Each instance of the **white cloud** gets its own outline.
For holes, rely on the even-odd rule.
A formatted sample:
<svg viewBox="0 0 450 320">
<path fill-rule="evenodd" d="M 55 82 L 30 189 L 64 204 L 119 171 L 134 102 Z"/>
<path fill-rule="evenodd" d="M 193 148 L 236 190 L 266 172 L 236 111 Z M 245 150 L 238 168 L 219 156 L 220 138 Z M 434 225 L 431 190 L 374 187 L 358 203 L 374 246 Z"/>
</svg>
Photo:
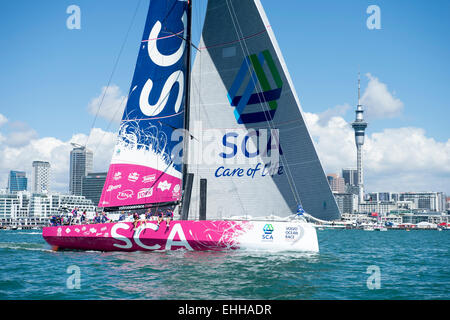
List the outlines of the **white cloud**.
<svg viewBox="0 0 450 320">
<path fill-rule="evenodd" d="M 121 121 L 124 109 L 127 101 L 125 95 L 122 95 L 120 88 L 116 85 L 111 85 L 108 87 L 103 87 L 100 95 L 94 98 L 90 101 L 88 105 L 88 109 L 89 113 L 93 115 L 97 115 L 109 121 L 112 121 L 118 123 Z"/>
<path fill-rule="evenodd" d="M 343 116 L 347 113 L 346 112 L 352 107 L 347 103 L 343 105 L 338 105 L 333 108 L 328 109 L 325 111 L 319 114 L 319 121 L 321 125 L 325 125 L 331 118 L 338 116 Z"/>
<path fill-rule="evenodd" d="M 399 98 L 395 98 L 393 94 L 389 92 L 386 84 L 379 81 L 379 79 L 373 76 L 369 72 L 365 75 L 368 77 L 369 81 L 367 88 L 365 90 L 361 99 L 361 102 L 364 107 L 367 119 L 393 118 L 401 115 L 404 106 L 403 102 Z"/>
<path fill-rule="evenodd" d="M 29 184 L 31 184 L 31 168 L 32 162 L 36 160 L 49 161 L 51 165 L 51 191 L 68 192 L 69 178 L 70 154 L 72 147 L 70 142 L 76 142 L 85 143 L 87 136 L 83 134 L 76 134 L 68 141 L 63 141 L 53 137 L 37 138 L 29 140 L 27 144 L 17 146 L 9 144 L 0 145 L 0 154 L 3 154 L 0 158 L 0 188 L 6 187 L 7 181 L 7 176 L 10 170 L 21 170 L 26 171 L 29 179 Z M 88 148 L 94 150 L 94 171 L 107 171 L 109 166 L 115 142 L 116 133 L 103 131 L 102 129 L 94 128 L 91 132 L 91 136 L 89 140 Z"/>
<path fill-rule="evenodd" d="M 0 113 L 0 126 L 1 126 L 6 123 L 8 122 L 8 120 L 4 115 Z"/>
<path fill-rule="evenodd" d="M 405 128 L 386 129 L 381 132 L 367 133 L 363 150 L 365 187 L 367 191 L 442 191 L 450 193 L 450 149 L 450 138 L 445 143 L 426 136 L 426 131 L 420 128 L 407 127 Z M 316 145 L 319 156 L 326 172 L 330 173 L 334 172 L 340 173 L 342 168 L 349 167 L 356 167 L 356 150 L 354 138 L 354 132 L 349 123 L 339 116 L 332 117 L 325 123 L 321 122 L 320 115 L 310 113 L 306 113 L 305 118 Z"/>
<path fill-rule="evenodd" d="M 25 145 L 31 140 L 37 138 L 37 133 L 34 129 L 30 128 L 27 124 L 19 121 L 14 122 L 8 122 L 7 126 L 5 126 L 5 130 L 9 133 L 4 137 L 3 141 L 10 146 L 20 146 Z"/>
</svg>

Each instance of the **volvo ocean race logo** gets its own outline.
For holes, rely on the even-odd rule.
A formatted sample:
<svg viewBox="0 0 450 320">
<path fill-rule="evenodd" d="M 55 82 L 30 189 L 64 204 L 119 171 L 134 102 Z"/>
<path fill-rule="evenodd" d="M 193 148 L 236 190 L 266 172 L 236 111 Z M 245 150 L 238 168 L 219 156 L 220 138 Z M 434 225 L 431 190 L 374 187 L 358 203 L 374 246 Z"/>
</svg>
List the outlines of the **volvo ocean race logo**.
<svg viewBox="0 0 450 320">
<path fill-rule="evenodd" d="M 263 228 L 264 234 L 262 236 L 262 240 L 265 241 L 271 241 L 273 240 L 273 236 L 272 234 L 274 230 L 272 224 L 266 224 Z"/>
<path fill-rule="evenodd" d="M 281 95 L 283 83 L 269 50 L 265 50 L 257 54 L 250 55 L 245 58 L 235 79 L 231 87 L 228 92 L 228 98 L 232 107 L 235 107 L 234 113 L 238 124 L 255 123 L 272 120 L 278 107 L 277 101 Z M 251 105 L 261 105 L 264 111 L 252 112 L 243 112 Z M 272 88 L 264 70 L 266 62 L 276 88 Z M 237 95 L 243 85 L 242 95 Z M 249 79 L 247 84 L 244 84 L 244 79 Z M 251 77 L 246 77 L 249 72 Z M 263 92 L 258 92 L 260 88 Z M 253 93 L 255 90 L 256 85 L 256 93 Z"/>
<path fill-rule="evenodd" d="M 296 242 L 303 237 L 304 233 L 304 229 L 300 226 L 298 225 L 294 225 L 292 226 L 286 227 L 285 234 L 285 240 L 289 242 Z"/>
</svg>

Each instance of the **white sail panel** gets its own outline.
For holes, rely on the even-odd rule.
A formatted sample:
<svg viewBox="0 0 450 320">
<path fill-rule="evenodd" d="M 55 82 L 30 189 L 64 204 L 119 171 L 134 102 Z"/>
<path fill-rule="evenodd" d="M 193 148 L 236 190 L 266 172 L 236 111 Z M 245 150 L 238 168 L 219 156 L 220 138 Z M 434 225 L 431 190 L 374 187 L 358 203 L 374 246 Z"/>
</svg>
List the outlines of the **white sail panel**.
<svg viewBox="0 0 450 320">
<path fill-rule="evenodd" d="M 198 216 L 198 196 L 199 178 L 207 179 L 207 218 L 219 218 L 227 216 L 264 216 L 273 215 L 284 216 L 295 213 L 299 204 L 309 213 L 318 218 L 330 220 L 339 217 L 339 212 L 303 117 L 301 107 L 273 32 L 259 0 L 209 0 L 201 40 L 194 64 L 192 76 L 190 129 L 195 138 L 190 141 L 190 160 L 189 171 L 195 174 L 195 178 L 190 212 L 192 216 Z"/>
</svg>

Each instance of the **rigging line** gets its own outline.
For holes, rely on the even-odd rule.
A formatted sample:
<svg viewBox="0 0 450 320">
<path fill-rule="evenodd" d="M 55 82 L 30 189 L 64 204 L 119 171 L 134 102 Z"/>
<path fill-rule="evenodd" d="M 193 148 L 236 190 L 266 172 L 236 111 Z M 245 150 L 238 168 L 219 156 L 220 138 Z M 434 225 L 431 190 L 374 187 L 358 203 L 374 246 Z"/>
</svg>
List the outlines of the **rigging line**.
<svg viewBox="0 0 450 320">
<path fill-rule="evenodd" d="M 171 33 L 171 36 L 175 36 L 179 38 L 180 39 L 181 39 L 187 43 L 188 42 L 187 39 L 182 36 L 180 36 L 180 33 L 184 33 L 184 29 L 182 32 L 176 33 L 173 32 L 169 30 L 166 31 L 169 33 Z M 200 51 L 200 49 L 193 44 L 191 40 L 190 42 L 190 45 L 196 49 L 198 51 Z"/>
<path fill-rule="evenodd" d="M 261 31 L 254 34 L 248 36 L 242 37 L 239 39 L 227 42 L 216 44 L 211 45 L 198 48 L 201 50 L 219 47 L 232 44 L 234 43 L 241 42 L 241 41 L 249 39 L 264 33 L 267 32 L 267 28 L 269 28 L 272 26 L 268 25 L 265 29 Z"/>
<path fill-rule="evenodd" d="M 246 209 L 240 196 L 239 197 L 239 192 L 237 192 L 237 189 L 236 184 L 233 179 L 230 179 L 231 182 L 234 188 L 233 187 L 233 191 L 235 191 L 235 193 L 238 199 L 239 203 L 241 207 L 244 212 L 246 218 L 248 218 L 248 214 Z M 227 5 L 229 10 L 228 0 L 226 0 Z M 210 121 L 208 117 L 209 122 L 211 122 L 211 119 Z M 234 25 L 234 22 L 232 18 L 233 23 Z M 237 32 L 236 26 L 235 29 Z M 239 39 L 239 34 L 238 37 Z M 231 16 L 231 13 L 230 14 Z"/>
<path fill-rule="evenodd" d="M 184 73 L 183 71 L 179 71 L 178 74 L 177 78 L 176 78 L 174 83 L 171 88 L 166 94 L 162 100 L 160 96 L 160 100 L 159 98 L 160 103 L 155 107 L 153 113 L 154 113 L 159 109 L 163 102 L 167 103 L 172 90 L 175 83 L 178 83 L 179 87 L 179 91 L 182 90 L 183 90 L 184 93 L 184 85 L 182 88 L 179 83 L 180 75 L 183 75 L 183 77 L 181 77 L 183 80 L 184 81 Z M 151 114 L 150 117 L 153 117 L 153 114 Z M 163 110 L 159 111 L 162 112 L 162 111 Z M 181 111 L 184 112 L 184 111 L 185 110 Z M 173 114 L 172 116 L 174 116 Z"/>
<path fill-rule="evenodd" d="M 282 164 L 286 163 L 285 165 L 287 169 L 288 175 L 288 182 L 290 186 L 291 192 L 292 192 L 297 203 L 301 203 L 299 197 L 300 199 L 295 183 L 293 183 L 293 179 L 292 174 L 286 160 L 283 161 L 284 156 L 280 155 Z M 241 36 L 244 36 L 238 20 L 233 4 L 227 0 L 227 4 L 232 20 L 236 32 L 239 38 L 239 31 L 241 34 Z M 242 50 L 249 56 L 250 54 L 245 39 L 240 43 L 240 45 Z M 260 100 L 265 102 L 262 105 L 263 108 L 266 107 L 266 111 L 268 111 L 268 104 L 263 94 L 262 98 L 261 100 L 261 95 L 259 92 L 257 93 Z M 268 119 L 266 114 L 264 114 L 265 118 L 271 129 L 273 128 L 272 120 Z M 259 83 L 254 83 L 257 88 L 262 92 L 262 89 Z M 247 63 L 249 70 L 251 70 L 248 61 Z M 253 80 L 250 76 L 250 81 L 254 81 Z M 236 21 L 235 23 L 234 18 Z M 238 31 L 237 26 L 239 29 Z M 231 4 L 231 9 L 230 7 Z"/>
<path fill-rule="evenodd" d="M 175 1 L 172 5 L 170 9 L 166 6 L 166 12 L 167 12 L 163 20 L 161 21 L 160 22 L 163 27 L 164 25 L 164 30 L 161 30 L 160 33 L 163 32 L 167 32 L 171 33 L 171 36 L 177 35 L 176 34 L 166 29 L 165 23 L 167 19 L 174 9 L 177 2 Z M 185 28 L 182 28 L 184 29 L 180 32 L 185 32 Z M 156 46 L 155 44 L 155 47 L 151 50 L 155 50 Z M 144 42 L 143 40 L 142 42 Z"/>
<path fill-rule="evenodd" d="M 165 126 L 170 127 L 173 131 L 182 129 L 186 130 L 187 129 L 182 128 L 178 128 L 166 123 L 162 122 L 158 120 L 157 122 L 163 126 Z M 187 131 L 192 141 L 192 139 L 194 139 L 198 141 L 200 141 L 197 138 L 193 136 L 189 130 L 187 130 Z"/>
<path fill-rule="evenodd" d="M 281 157 L 281 163 L 285 162 L 286 164 L 285 165 L 287 169 L 288 175 L 288 181 L 290 185 L 290 188 L 294 196 L 297 203 L 300 201 L 298 191 L 296 187 L 295 183 L 291 182 L 291 180 L 293 181 L 294 180 L 289 166 L 286 160 L 283 161 L 284 156 L 280 155 Z M 266 107 L 266 112 L 269 111 L 268 104 L 263 94 L 261 100 L 261 95 L 262 89 L 260 84 L 258 80 L 258 83 L 254 83 L 257 88 L 261 92 L 257 92 L 257 94 L 261 101 L 265 102 L 261 105 L 263 108 Z M 236 19 L 236 23 L 242 36 L 243 34 L 242 29 L 241 29 L 238 18 L 233 5 L 230 0 L 231 10 L 232 10 L 234 14 L 234 18 Z M 274 127 L 273 122 L 273 120 L 269 119 L 268 118 L 266 113 L 264 113 L 264 117 L 269 125 L 270 130 Z M 244 47 L 245 45 L 245 51 L 243 47 L 243 51 L 247 53 L 247 55 L 251 55 L 250 54 L 246 43 L 245 40 L 242 42 Z M 293 183 L 294 189 L 292 186 Z M 253 81 L 253 79 L 250 80 Z"/>
<path fill-rule="evenodd" d="M 166 31 L 171 34 L 170 35 L 161 37 L 154 38 L 152 39 L 142 40 L 141 43 L 143 43 L 147 42 L 160 40 L 170 38 L 175 36 L 179 37 L 179 34 L 184 33 L 184 30 L 181 31 L 177 33 L 175 33 L 171 31 Z M 165 30 L 164 32 L 166 32 Z"/>
<path fill-rule="evenodd" d="M 114 120 L 118 111 L 123 109 L 122 108 L 121 106 L 122 106 L 124 102 L 129 96 L 127 97 L 124 96 L 122 99 L 121 103 L 119 104 L 119 108 L 117 108 L 107 127 L 103 134 L 103 135 L 96 147 L 94 151 L 94 155 L 101 144 L 112 123 Z"/>
<path fill-rule="evenodd" d="M 134 91 L 136 88 L 135 86 L 129 93 L 126 97 L 124 96 L 121 101 L 113 116 L 110 120 L 106 129 L 106 131 L 104 131 L 103 135 L 100 141 L 97 145 L 94 152 L 95 153 L 101 144 L 112 123 L 116 116 L 118 111 L 121 110 L 123 110 L 123 108 L 121 107 L 125 100 L 127 103 L 130 96 Z M 123 120 L 122 121 L 123 123 Z"/>
<path fill-rule="evenodd" d="M 93 121 L 91 127 L 91 129 L 84 146 L 86 147 L 89 141 L 92 130 L 95 124 L 99 114 L 100 110 L 105 98 L 107 92 L 109 88 L 116 69 L 121 56 L 129 35 L 131 29 L 134 24 L 135 19 L 139 8 L 140 6 L 141 0 L 139 0 L 133 15 L 133 17 L 128 29 L 124 40 L 119 51 L 119 53 L 114 64 L 113 69 L 108 81 L 107 86 L 104 92 L 100 103 Z"/>
</svg>

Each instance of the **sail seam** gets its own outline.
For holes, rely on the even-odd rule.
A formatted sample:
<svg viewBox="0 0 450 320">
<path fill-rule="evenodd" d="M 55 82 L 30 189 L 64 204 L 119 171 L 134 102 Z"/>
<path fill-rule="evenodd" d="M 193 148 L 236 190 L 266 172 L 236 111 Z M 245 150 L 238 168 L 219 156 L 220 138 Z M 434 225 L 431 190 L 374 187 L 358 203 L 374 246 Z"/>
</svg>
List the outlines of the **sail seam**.
<svg viewBox="0 0 450 320">
<path fill-rule="evenodd" d="M 141 42 L 145 42 L 161 40 L 161 39 L 165 39 L 173 37 L 178 36 L 184 32 L 184 30 L 181 31 L 167 36 L 155 38 L 146 40 L 142 40 Z"/>
<path fill-rule="evenodd" d="M 184 113 L 184 110 L 174 114 L 165 116 L 157 117 L 146 118 L 138 119 L 123 119 L 122 122 L 142 121 L 149 120 L 161 119 L 173 117 L 178 115 Z"/>
<path fill-rule="evenodd" d="M 267 32 L 267 29 L 271 27 L 270 25 L 267 25 L 265 29 L 257 33 L 244 37 L 240 38 L 240 39 L 222 43 L 208 46 L 201 47 L 198 49 L 202 50 L 218 47 L 231 44 L 236 43 L 249 39 Z"/>
</svg>

